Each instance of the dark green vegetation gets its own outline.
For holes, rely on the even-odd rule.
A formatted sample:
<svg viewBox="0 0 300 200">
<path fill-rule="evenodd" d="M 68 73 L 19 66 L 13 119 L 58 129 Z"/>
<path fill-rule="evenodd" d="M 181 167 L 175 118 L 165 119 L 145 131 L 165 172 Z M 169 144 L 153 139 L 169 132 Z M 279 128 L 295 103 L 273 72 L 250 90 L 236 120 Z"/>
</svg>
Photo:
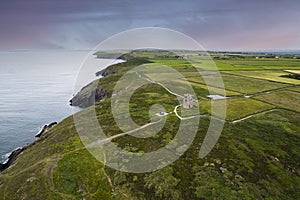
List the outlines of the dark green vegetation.
<svg viewBox="0 0 300 200">
<path fill-rule="evenodd" d="M 300 69 L 300 61 L 296 59 L 283 58 L 277 59 L 272 58 L 258 59 L 250 55 L 230 56 L 220 54 L 216 63 L 222 72 L 227 95 L 233 97 L 227 100 L 227 116 L 225 126 L 219 141 L 212 151 L 203 160 L 198 157 L 199 150 L 209 124 L 209 118 L 211 103 L 218 104 L 218 100 L 211 100 L 205 96 L 210 93 L 202 78 L 197 75 L 197 70 L 191 66 L 186 60 L 179 58 L 157 58 L 157 52 L 146 52 L 134 52 L 129 62 L 115 65 L 108 68 L 114 73 L 103 78 L 90 89 L 101 88 L 106 90 L 110 95 L 117 80 L 129 69 L 142 64 L 154 71 L 147 76 L 163 78 L 169 74 L 158 71 L 160 63 L 171 66 L 183 74 L 191 83 L 199 100 L 200 112 L 207 116 L 201 117 L 198 133 L 192 145 L 175 163 L 157 171 L 143 174 L 123 173 L 104 166 L 98 161 L 84 148 L 76 132 L 72 116 L 67 118 L 43 134 L 41 138 L 27 148 L 18 158 L 14 164 L 0 175 L 0 199 L 135 199 L 299 199 L 300 193 L 300 101 L 300 80 L 287 81 L 281 76 L 284 70 Z M 162 87 L 155 84 L 148 84 L 138 89 L 131 98 L 130 109 L 133 120 L 138 124 L 142 125 L 150 122 L 148 110 L 152 105 L 157 103 L 163 105 L 167 112 L 171 112 L 178 103 L 177 99 Z M 127 135 L 112 140 L 119 146 L 133 152 L 149 152 L 162 147 L 171 141 L 176 133 L 180 121 L 174 113 L 168 115 L 165 127 L 154 137 L 146 139 L 136 138 Z M 95 109 L 102 128 L 109 137 L 122 132 L 117 126 L 112 115 L 110 97 L 103 100 L 77 114 L 84 116 Z M 223 94 L 221 90 L 212 86 L 213 91 L 217 94 Z M 205 67 L 203 63 L 196 68 Z M 210 77 L 211 72 L 207 72 L 206 76 Z M 188 56 L 192 56 L 196 52 L 191 52 Z"/>
<path fill-rule="evenodd" d="M 290 78 L 298 80 L 300 80 L 300 74 L 290 74 L 286 75 L 282 75 L 282 77 L 286 78 Z"/>
</svg>

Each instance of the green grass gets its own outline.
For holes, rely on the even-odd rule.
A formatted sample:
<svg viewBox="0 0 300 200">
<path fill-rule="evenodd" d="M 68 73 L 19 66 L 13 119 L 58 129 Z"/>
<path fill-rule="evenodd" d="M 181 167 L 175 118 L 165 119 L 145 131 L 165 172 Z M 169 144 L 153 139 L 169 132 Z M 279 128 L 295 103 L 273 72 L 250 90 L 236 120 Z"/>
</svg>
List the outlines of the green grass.
<svg viewBox="0 0 300 200">
<path fill-rule="evenodd" d="M 255 66 L 242 66 L 238 67 L 234 65 L 233 65 L 230 63 L 226 63 L 222 61 L 214 60 L 215 63 L 220 71 L 228 71 L 245 70 L 258 70 L 262 68 Z"/>
<path fill-rule="evenodd" d="M 223 74 L 222 77 L 224 82 L 225 88 L 229 90 L 236 91 L 243 94 L 251 94 L 264 91 L 272 90 L 285 87 L 289 85 L 285 84 L 277 83 L 256 79 L 244 77 Z"/>
<path fill-rule="evenodd" d="M 293 88 L 289 88 L 289 90 L 293 91 L 300 92 L 300 86 Z"/>
<path fill-rule="evenodd" d="M 261 79 L 268 80 L 285 83 L 294 84 L 300 84 L 300 80 L 299 80 L 288 78 L 280 77 L 283 75 L 288 75 L 289 73 L 282 71 L 267 70 L 263 71 L 259 70 L 261 71 L 232 71 L 227 73 L 238 75 L 255 78 Z"/>
<path fill-rule="evenodd" d="M 254 98 L 270 103 L 279 107 L 288 109 L 300 112 L 300 106 L 299 108 L 300 102 L 300 93 L 295 92 L 291 91 L 281 91 L 277 92 L 261 95 Z"/>
<path fill-rule="evenodd" d="M 87 150 L 83 149 L 65 154 L 59 161 L 53 173 L 53 180 L 55 188 L 57 188 L 58 192 L 69 195 L 73 195 L 79 199 L 83 198 L 94 199 L 113 199 L 111 192 L 111 187 L 106 176 L 105 177 L 105 172 L 102 164 L 90 155 L 90 154 Z"/>
<path fill-rule="evenodd" d="M 223 71 L 250 70 L 281 70 L 292 69 L 290 70 L 300 69 L 300 61 L 292 59 L 278 59 L 280 60 L 274 59 L 237 59 L 221 60 L 223 61 L 217 60 L 206 60 L 199 58 L 195 58 L 190 60 L 180 59 L 153 59 L 150 61 L 157 63 L 168 66 L 172 66 L 176 67 L 183 66 L 189 66 L 193 65 L 197 68 L 208 70 L 214 70 L 216 65 L 219 70 Z"/>
<path fill-rule="evenodd" d="M 252 94 L 264 91 L 272 90 L 289 86 L 289 84 L 278 83 L 265 80 L 251 78 L 234 75 L 227 74 L 223 73 L 222 77 L 225 87 L 226 90 L 232 91 L 243 94 Z M 205 82 L 197 77 L 196 78 L 192 77 L 189 77 L 188 80 L 194 82 L 198 83 L 205 84 Z M 213 87 L 217 86 L 214 82 L 215 76 L 206 76 L 206 77 L 209 81 L 209 82 Z"/>
<path fill-rule="evenodd" d="M 249 70 L 277 70 L 296 69 L 300 69 L 300 62 L 299 60 L 291 59 L 268 59 L 270 58 L 262 59 L 251 59 L 247 58 L 249 59 L 238 59 L 218 60 L 214 60 L 219 69 L 219 70 L 223 71 L 223 70 L 227 71 L 231 71 L 242 70 L 240 71 Z"/>
<path fill-rule="evenodd" d="M 197 92 L 197 89 L 201 88 L 205 90 L 205 94 L 204 92 L 200 93 L 198 97 L 203 97 L 210 94 L 216 94 L 223 95 L 225 94 L 227 96 L 235 96 L 240 95 L 240 93 L 229 90 L 224 90 L 219 88 L 213 87 L 209 87 L 210 91 L 209 92 L 208 87 L 207 85 L 193 82 L 190 82 L 190 86 L 191 84 L 195 89 Z"/>
<path fill-rule="evenodd" d="M 269 104 L 259 101 L 247 98 L 236 98 L 232 99 L 226 99 L 226 115 L 226 120 L 231 121 L 239 119 L 257 113 L 261 113 L 261 112 L 269 110 L 275 107 Z M 216 117 L 221 117 L 221 115 L 218 111 L 218 109 L 216 113 L 211 113 L 211 106 L 216 106 L 214 107 L 218 108 L 218 106 L 223 106 L 223 101 L 225 101 L 225 100 L 212 100 L 214 101 L 202 99 L 204 100 L 200 100 L 199 106 L 200 104 L 201 113 L 206 113 L 211 114 Z M 222 110 L 221 107 L 220 110 Z"/>
<path fill-rule="evenodd" d="M 232 96 L 242 94 L 253 94 L 259 92 L 265 91 L 272 90 L 289 86 L 289 84 L 283 83 L 278 83 L 267 80 L 260 79 L 241 76 L 228 74 L 229 73 L 222 73 L 221 76 L 223 80 L 225 87 L 226 93 L 228 96 Z M 173 67 L 180 72 L 184 71 L 182 74 L 187 80 L 197 88 L 197 84 L 201 84 L 199 87 L 207 90 L 206 84 L 212 86 L 212 90 L 216 90 L 214 88 L 220 86 L 214 82 L 217 76 L 214 72 L 205 72 L 205 71 L 201 74 L 195 69 L 191 67 L 186 67 L 190 70 L 186 70 L 180 67 Z M 162 67 L 155 63 L 149 64 L 143 65 L 147 71 L 147 76 L 154 78 L 158 81 L 163 82 L 168 76 L 169 78 L 180 79 L 169 73 L 169 70 L 165 71 L 159 69 Z M 205 76 L 205 79 L 209 82 L 205 83 L 203 76 Z M 207 95 L 208 93 L 204 91 L 203 95 Z M 223 91 L 216 91 L 217 94 Z"/>
<path fill-rule="evenodd" d="M 189 62 L 185 59 L 151 59 L 151 61 L 160 65 L 162 65 L 174 67 L 182 67 L 191 66 L 191 63 Z"/>
</svg>

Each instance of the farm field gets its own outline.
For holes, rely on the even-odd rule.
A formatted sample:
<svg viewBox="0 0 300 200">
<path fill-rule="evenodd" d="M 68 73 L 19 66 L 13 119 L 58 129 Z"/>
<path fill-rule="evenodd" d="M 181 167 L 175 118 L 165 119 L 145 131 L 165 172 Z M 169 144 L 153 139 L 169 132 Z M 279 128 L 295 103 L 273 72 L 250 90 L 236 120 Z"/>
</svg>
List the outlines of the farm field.
<svg viewBox="0 0 300 200">
<path fill-rule="evenodd" d="M 266 80 L 257 79 L 253 78 L 234 75 L 223 73 L 222 72 L 222 77 L 225 87 L 225 89 L 239 93 L 244 94 L 252 94 L 261 92 L 271 90 L 287 87 L 289 86 L 289 84 L 277 83 Z M 198 81 L 200 83 L 205 84 L 204 80 L 195 79 L 192 77 L 187 78 L 191 81 L 196 82 Z M 209 82 L 213 83 L 214 76 L 207 76 L 207 79 L 213 79 Z M 216 85 L 211 85 L 214 86 Z"/>
<path fill-rule="evenodd" d="M 193 65 L 197 68 L 205 70 L 214 70 L 216 65 L 219 71 L 231 71 L 242 70 L 246 71 L 251 70 L 249 71 L 258 70 L 300 70 L 300 60 L 290 59 L 272 59 L 268 58 L 264 59 L 247 58 L 243 59 L 227 59 L 223 60 L 210 58 L 209 57 L 203 58 L 192 57 L 187 59 L 177 59 L 173 58 L 163 59 L 150 59 L 151 62 L 157 63 L 163 65 L 177 67 L 185 67 Z M 214 64 L 211 63 L 211 60 L 213 60 Z"/>
<path fill-rule="evenodd" d="M 285 69 L 291 67 L 289 68 L 298 69 L 300 68 L 300 60 L 292 59 L 283 59 L 285 58 L 275 59 L 267 58 L 265 59 L 231 59 L 219 61 L 220 62 L 233 65 L 234 66 L 250 66 L 259 67 L 262 69 L 268 69 L 275 68 L 279 69 L 284 67 Z"/>
<path fill-rule="evenodd" d="M 226 99 L 226 120 L 231 121 L 243 118 L 254 114 L 259 113 L 273 109 L 275 106 L 259 101 L 253 99 L 245 98 L 234 98 L 230 99 Z M 199 105 L 201 113 L 207 113 L 212 114 L 211 111 L 210 112 L 211 105 L 218 107 L 218 105 L 222 105 L 221 101 L 225 101 L 223 100 L 217 100 L 213 101 L 209 100 L 203 100 L 205 99 L 201 100 L 200 101 Z M 217 112 L 212 115 L 219 118 L 220 116 L 221 115 Z"/>
<path fill-rule="evenodd" d="M 222 71 L 221 75 L 225 86 L 225 89 L 231 92 L 235 92 L 229 95 L 234 95 L 238 93 L 243 94 L 252 94 L 260 92 L 282 88 L 290 86 L 290 84 L 284 83 L 277 83 L 273 81 L 265 80 L 232 74 L 227 73 Z M 186 70 L 180 67 L 176 66 L 171 66 L 180 72 L 184 71 L 183 75 L 187 77 L 185 78 L 192 83 L 207 85 L 201 75 L 204 75 L 210 86 L 215 87 L 219 85 L 214 84 L 214 79 L 215 81 L 216 76 L 214 72 L 208 72 L 206 71 L 201 74 L 195 69 L 191 67 L 186 67 L 190 69 Z M 158 79 L 164 79 L 169 74 L 163 71 L 160 71 L 157 73 L 160 66 L 159 64 L 146 64 L 147 69 L 151 69 L 150 70 L 149 76 L 154 76 Z M 237 73 L 240 71 L 234 71 Z M 153 73 L 150 72 L 153 71 Z"/>
<path fill-rule="evenodd" d="M 300 86 L 296 87 L 290 88 L 288 89 L 292 91 L 300 92 Z"/>
<path fill-rule="evenodd" d="M 300 68 L 300 62 L 299 60 L 291 59 L 257 59 L 251 58 L 253 59 L 225 59 L 227 60 L 213 59 L 216 64 L 219 70 L 224 71 L 233 71 L 240 70 L 244 71 L 259 70 L 284 70 L 288 69 L 295 70 L 299 70 Z"/>
<path fill-rule="evenodd" d="M 278 106 L 278 107 L 296 111 L 299 112 L 300 112 L 300 106 L 299 108 L 300 102 L 300 93 L 291 91 L 277 91 L 279 92 L 274 92 L 269 94 L 265 94 L 255 97 L 255 99 L 258 99 L 271 104 Z"/>
<path fill-rule="evenodd" d="M 259 71 L 237 71 L 223 72 L 226 73 L 231 74 L 238 75 L 255 78 L 267 80 L 284 83 L 293 84 L 300 84 L 300 80 L 293 79 L 284 77 L 280 77 L 283 75 L 288 75 L 289 73 L 279 70 L 261 70 Z"/>
</svg>

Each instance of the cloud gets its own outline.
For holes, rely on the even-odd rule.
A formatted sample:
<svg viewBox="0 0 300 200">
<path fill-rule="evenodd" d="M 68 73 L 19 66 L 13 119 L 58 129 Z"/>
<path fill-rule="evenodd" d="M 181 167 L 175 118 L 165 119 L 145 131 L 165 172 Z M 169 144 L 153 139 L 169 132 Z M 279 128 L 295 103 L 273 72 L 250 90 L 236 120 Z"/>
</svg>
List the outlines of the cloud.
<svg viewBox="0 0 300 200">
<path fill-rule="evenodd" d="M 99 1 L 93 0 L 84 2 L 79 0 L 67 1 L 50 1 L 29 0 L 25 1 L 3 1 L 0 6 L 0 37 L 1 49 L 29 47 L 46 48 L 53 48 L 57 46 L 69 49 L 90 48 L 113 34 L 132 28 L 151 26 L 170 28 L 184 33 L 196 39 L 208 49 L 257 49 L 280 48 L 297 48 L 299 43 L 300 31 L 298 24 L 300 17 L 298 10 L 300 2 L 295 0 L 287 1 L 268 0 L 254 1 L 225 0 L 199 1 L 155 1 Z"/>
</svg>

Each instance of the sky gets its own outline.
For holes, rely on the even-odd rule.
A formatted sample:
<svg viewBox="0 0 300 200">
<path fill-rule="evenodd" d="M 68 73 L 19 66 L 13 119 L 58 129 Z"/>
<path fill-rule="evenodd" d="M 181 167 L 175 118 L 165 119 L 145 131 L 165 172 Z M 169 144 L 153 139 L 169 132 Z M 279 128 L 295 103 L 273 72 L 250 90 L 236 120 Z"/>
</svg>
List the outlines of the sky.
<svg viewBox="0 0 300 200">
<path fill-rule="evenodd" d="M 63 49 L 70 50 L 91 49 L 102 41 L 115 34 L 129 29 L 145 27 L 159 27 L 172 29 L 183 33 L 195 39 L 207 50 L 257 51 L 268 50 L 300 50 L 300 0 L 209 0 L 179 1 L 149 0 L 145 1 L 131 0 L 118 1 L 108 0 L 53 0 L 49 1 L 35 0 L 0 0 L 0 51 L 27 49 Z"/>
</svg>

